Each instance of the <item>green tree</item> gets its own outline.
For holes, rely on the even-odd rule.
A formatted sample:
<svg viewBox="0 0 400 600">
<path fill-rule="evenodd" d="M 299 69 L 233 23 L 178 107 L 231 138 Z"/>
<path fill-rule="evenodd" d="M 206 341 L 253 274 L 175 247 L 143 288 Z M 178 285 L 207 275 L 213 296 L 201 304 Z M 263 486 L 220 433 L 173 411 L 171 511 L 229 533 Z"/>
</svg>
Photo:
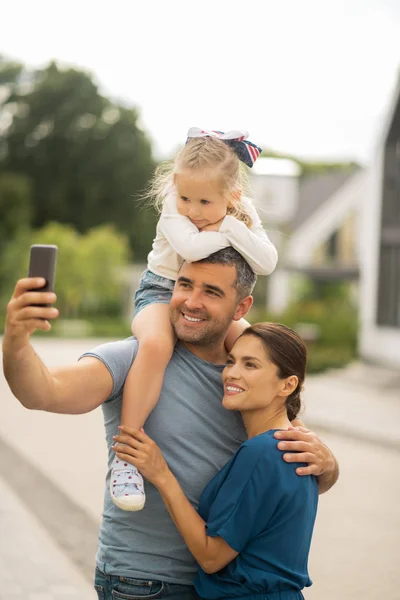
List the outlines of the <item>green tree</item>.
<svg viewBox="0 0 400 600">
<path fill-rule="evenodd" d="M 103 313 L 117 312 L 121 313 L 121 305 L 124 282 L 124 273 L 130 257 L 128 240 L 126 236 L 121 235 L 112 226 L 100 226 L 91 230 L 82 238 L 79 248 L 79 260 L 84 266 L 84 305 L 87 312 L 105 314 Z"/>
<path fill-rule="evenodd" d="M 79 245 L 80 247 L 81 237 L 72 226 L 52 222 L 40 229 L 33 232 L 30 242 L 33 244 L 56 244 L 59 250 L 57 258 L 55 288 L 57 295 L 57 305 L 63 317 L 76 317 L 83 300 L 84 294 L 84 280 L 85 266 L 80 259 Z"/>
<path fill-rule="evenodd" d="M 13 61 L 9 61 L 0 54 L 0 161 L 4 159 L 7 153 L 7 147 L 6 136 L 4 135 L 12 121 L 14 113 L 17 107 L 11 100 L 11 97 L 20 86 L 21 78 L 21 74 L 23 67 L 21 64 Z"/>
<path fill-rule="evenodd" d="M 0 316 L 5 312 L 5 307 L 12 294 L 16 282 L 19 278 L 27 276 L 28 270 L 28 265 L 29 243 L 31 232 L 29 229 L 19 229 L 14 238 L 3 246 L 0 256 Z"/>
<path fill-rule="evenodd" d="M 31 183 L 26 177 L 9 173 L 4 173 L 0 175 L 0 254 L 4 249 L 6 244 L 15 238 L 19 230 L 29 228 L 31 220 L 32 207 L 31 196 Z"/>
<path fill-rule="evenodd" d="M 61 70 L 54 62 L 42 69 L 31 72 L 3 62 L 0 78 L 3 71 L 8 91 L 0 108 L 0 117 L 9 123 L 3 132 L 3 142 L 0 153 L 0 172 L 9 171 L 26 176 L 32 181 L 33 207 L 32 221 L 34 227 L 41 227 L 52 220 L 73 225 L 81 233 L 96 225 L 111 223 L 127 235 L 136 256 L 143 259 L 149 250 L 155 227 L 155 215 L 141 209 L 135 199 L 137 192 L 143 189 L 154 168 L 150 142 L 138 123 L 139 115 L 137 110 L 114 102 L 100 94 L 97 86 L 90 74 L 76 69 Z"/>
<path fill-rule="evenodd" d="M 31 204 L 31 186 L 27 178 L 9 173 L 5 173 L 0 176 L 0 301 L 3 306 L 10 296 L 15 282 L 14 280 L 22 259 L 20 252 L 30 234 Z"/>
<path fill-rule="evenodd" d="M 121 311 L 122 291 L 121 271 L 128 261 L 129 255 L 129 246 L 127 238 L 109 226 L 101 226 L 90 230 L 84 235 L 79 234 L 70 226 L 57 223 L 50 223 L 43 228 L 35 232 L 32 238 L 32 243 L 56 244 L 59 248 L 57 260 L 56 281 L 57 305 L 63 317 L 75 317 L 99 312 L 110 307 L 117 308 Z"/>
<path fill-rule="evenodd" d="M 49 223 L 38 231 L 20 230 L 14 240 L 7 245 L 3 253 L 1 264 L 2 268 L 3 284 L 0 290 L 0 298 L 3 306 L 10 296 L 16 280 L 27 275 L 29 260 L 29 250 L 31 243 L 56 244 L 59 250 L 57 260 L 55 288 L 58 308 L 62 317 L 74 317 L 111 312 L 121 314 L 124 284 L 121 274 L 128 263 L 130 253 L 128 239 L 110 226 L 101 226 L 90 230 L 85 234 L 79 234 L 72 226 L 56 223 Z"/>
</svg>

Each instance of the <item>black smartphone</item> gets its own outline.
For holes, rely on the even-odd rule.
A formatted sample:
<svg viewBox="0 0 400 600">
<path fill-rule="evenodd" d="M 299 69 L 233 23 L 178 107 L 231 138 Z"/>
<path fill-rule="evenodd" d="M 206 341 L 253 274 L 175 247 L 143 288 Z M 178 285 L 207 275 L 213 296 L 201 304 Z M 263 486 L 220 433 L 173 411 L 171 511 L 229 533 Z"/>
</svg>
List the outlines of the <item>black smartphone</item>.
<svg viewBox="0 0 400 600">
<path fill-rule="evenodd" d="M 54 292 L 56 264 L 58 248 L 56 245 L 46 245 L 36 244 L 31 246 L 30 251 L 30 259 L 28 277 L 42 277 L 46 280 L 46 284 L 41 288 L 34 291 Z"/>
</svg>

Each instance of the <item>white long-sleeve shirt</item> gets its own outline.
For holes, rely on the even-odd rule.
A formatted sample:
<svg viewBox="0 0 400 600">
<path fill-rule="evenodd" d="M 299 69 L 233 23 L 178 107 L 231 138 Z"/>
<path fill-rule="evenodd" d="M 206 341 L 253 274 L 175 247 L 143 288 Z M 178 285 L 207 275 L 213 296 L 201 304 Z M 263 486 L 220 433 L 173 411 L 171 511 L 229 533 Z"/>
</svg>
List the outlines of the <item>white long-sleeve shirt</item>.
<svg viewBox="0 0 400 600">
<path fill-rule="evenodd" d="M 158 275 L 175 281 L 182 259 L 191 262 L 200 260 L 221 249 L 232 246 L 240 253 L 257 275 L 269 275 L 275 269 L 277 261 L 277 251 L 264 230 L 261 221 L 251 200 L 244 198 L 245 209 L 252 221 L 251 227 L 247 227 L 244 223 L 229 214 L 224 218 L 218 232 L 199 231 L 197 227 L 186 217 L 178 213 L 175 194 L 171 193 L 166 197 L 157 227 L 156 234 L 151 251 L 148 256 L 148 269 Z"/>
</svg>

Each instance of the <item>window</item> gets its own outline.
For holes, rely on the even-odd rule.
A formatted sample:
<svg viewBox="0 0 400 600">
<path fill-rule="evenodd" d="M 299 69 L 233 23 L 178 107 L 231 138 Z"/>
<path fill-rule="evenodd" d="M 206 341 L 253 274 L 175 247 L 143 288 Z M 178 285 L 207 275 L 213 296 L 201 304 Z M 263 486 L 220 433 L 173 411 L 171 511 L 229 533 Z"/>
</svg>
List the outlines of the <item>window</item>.
<svg viewBox="0 0 400 600">
<path fill-rule="evenodd" d="M 382 197 L 381 233 L 379 271 L 378 301 L 377 324 L 400 328 L 400 101 L 397 107 L 397 113 L 387 140 L 384 161 Z"/>
<path fill-rule="evenodd" d="M 327 254 L 328 258 L 331 261 L 335 262 L 338 258 L 338 231 L 334 231 L 329 237 L 327 241 Z"/>
</svg>

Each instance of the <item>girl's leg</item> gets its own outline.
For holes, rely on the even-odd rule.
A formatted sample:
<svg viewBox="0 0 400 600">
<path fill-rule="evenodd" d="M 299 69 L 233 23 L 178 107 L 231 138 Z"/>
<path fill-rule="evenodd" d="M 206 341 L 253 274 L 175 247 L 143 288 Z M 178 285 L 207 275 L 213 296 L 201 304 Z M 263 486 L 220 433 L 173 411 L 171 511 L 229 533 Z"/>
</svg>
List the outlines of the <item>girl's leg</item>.
<svg viewBox="0 0 400 600">
<path fill-rule="evenodd" d="M 225 340 L 225 347 L 228 352 L 230 352 L 237 338 L 249 327 L 250 327 L 250 323 L 243 318 L 238 321 L 233 321 L 230 326 L 227 333 Z"/>
<path fill-rule="evenodd" d="M 169 316 L 169 304 L 152 304 L 143 309 L 134 319 L 132 326 L 132 331 L 139 340 L 138 352 L 126 379 L 123 395 L 121 421 L 123 425 L 137 429 L 141 428 L 158 400 L 161 390 L 165 369 L 172 355 L 175 343 L 175 337 Z M 114 503 L 123 510 L 134 511 L 142 509 L 145 502 L 145 496 L 143 486 L 143 479 L 138 470 L 131 464 L 121 463 L 116 456 L 112 464 L 110 487 L 111 497 Z"/>
<path fill-rule="evenodd" d="M 175 335 L 170 321 L 168 304 L 151 304 L 142 310 L 134 319 L 132 325 L 132 331 L 139 341 L 139 348 L 134 362 L 127 376 L 124 388 L 121 421 L 122 425 L 137 429 L 143 426 L 147 418 L 157 402 L 161 391 L 165 370 L 172 355 L 175 343 Z"/>
</svg>

